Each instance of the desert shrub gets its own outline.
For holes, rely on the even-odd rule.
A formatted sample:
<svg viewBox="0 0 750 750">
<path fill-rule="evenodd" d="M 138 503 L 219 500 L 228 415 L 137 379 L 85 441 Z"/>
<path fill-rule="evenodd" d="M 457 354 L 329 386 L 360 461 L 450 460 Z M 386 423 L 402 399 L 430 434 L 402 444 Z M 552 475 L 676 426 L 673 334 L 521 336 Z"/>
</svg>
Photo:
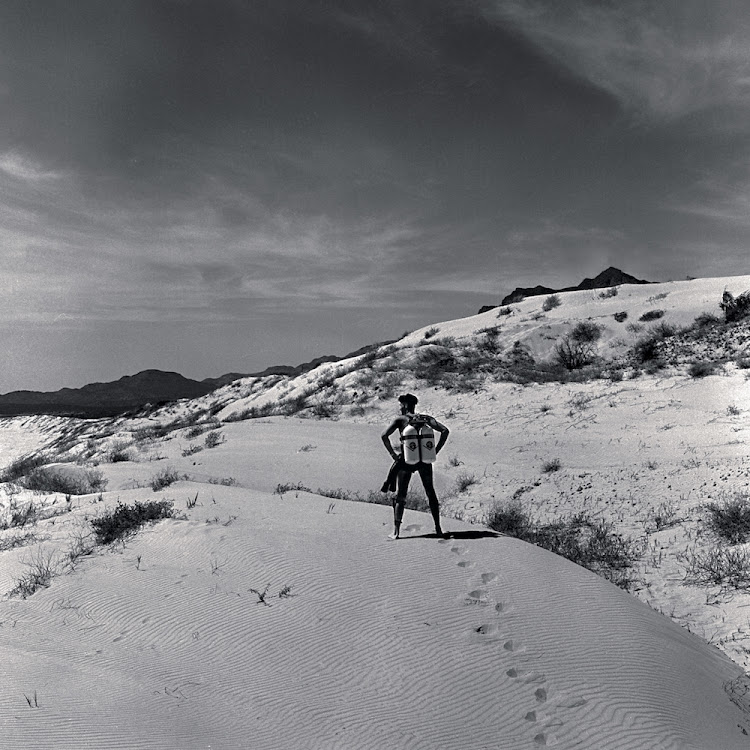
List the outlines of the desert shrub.
<svg viewBox="0 0 750 750">
<path fill-rule="evenodd" d="M 192 440 L 202 435 L 210 429 L 209 425 L 201 424 L 203 425 L 195 425 L 186 430 L 185 436 L 188 440 Z"/>
<path fill-rule="evenodd" d="M 732 547 L 720 546 L 702 551 L 687 554 L 685 559 L 687 564 L 685 574 L 686 582 L 698 585 L 714 585 L 719 586 L 723 589 L 750 589 L 750 551 L 743 547 Z"/>
<path fill-rule="evenodd" d="M 664 339 L 674 336 L 677 332 L 677 327 L 662 320 L 651 328 L 651 334 L 663 340 Z"/>
<path fill-rule="evenodd" d="M 500 533 L 517 538 L 528 540 L 532 533 L 534 525 L 530 517 L 523 509 L 519 502 L 514 501 L 506 504 L 496 504 L 490 511 L 486 523 L 489 528 Z"/>
<path fill-rule="evenodd" d="M 541 469 L 543 473 L 552 473 L 561 470 L 561 463 L 560 459 L 556 458 L 547 461 L 543 464 Z"/>
<path fill-rule="evenodd" d="M 613 318 L 614 318 L 616 322 L 623 322 L 627 319 L 628 315 L 627 311 L 622 311 L 614 313 Z"/>
<path fill-rule="evenodd" d="M 704 507 L 708 515 L 708 526 L 718 537 L 731 544 L 738 544 L 746 542 L 750 536 L 750 496 L 746 493 L 738 493 L 733 497 L 724 498 L 722 502 L 711 502 Z"/>
<path fill-rule="evenodd" d="M 132 432 L 134 441 L 141 442 L 163 438 L 170 432 L 170 427 L 167 425 L 158 424 L 154 425 L 149 425 L 138 428 Z"/>
<path fill-rule="evenodd" d="M 563 337 L 561 341 L 556 345 L 554 352 L 554 361 L 567 370 L 576 370 L 591 364 L 595 359 L 595 345 L 601 336 L 601 328 L 595 323 L 588 321 L 580 321 L 570 333 Z"/>
<path fill-rule="evenodd" d="M 547 297 L 544 301 L 542 306 L 542 310 L 546 312 L 550 311 L 555 308 L 559 307 L 562 303 L 559 296 L 554 294 Z"/>
<path fill-rule="evenodd" d="M 340 414 L 341 410 L 339 406 L 331 401 L 321 400 L 316 401 L 310 408 L 311 413 L 315 418 L 322 419 L 332 419 L 338 417 Z"/>
<path fill-rule="evenodd" d="M 58 571 L 58 565 L 53 553 L 38 550 L 35 556 L 24 562 L 28 569 L 15 582 L 15 586 L 9 593 L 10 597 L 19 596 L 24 599 L 30 596 L 40 588 L 45 588 L 49 586 L 52 579 Z"/>
<path fill-rule="evenodd" d="M 386 372 L 380 380 L 376 388 L 379 400 L 387 400 L 393 398 L 403 381 L 403 375 L 397 371 Z"/>
<path fill-rule="evenodd" d="M 492 356 L 499 354 L 500 350 L 499 335 L 501 330 L 500 326 L 493 326 L 484 329 L 478 332 L 483 334 L 483 338 L 477 342 L 477 346 L 482 353 Z"/>
<path fill-rule="evenodd" d="M 599 293 L 599 298 L 606 299 L 616 297 L 618 294 L 618 287 L 610 287 L 607 289 Z"/>
<path fill-rule="evenodd" d="M 152 477 L 150 484 L 153 491 L 156 492 L 167 487 L 183 478 L 179 475 L 177 471 L 171 468 L 165 468 Z"/>
<path fill-rule="evenodd" d="M 24 456 L 10 463 L 0 475 L 0 481 L 5 482 L 13 482 L 30 474 L 33 470 L 50 462 L 49 457 L 43 453 Z"/>
<path fill-rule="evenodd" d="M 643 338 L 636 342 L 632 350 L 634 359 L 638 362 L 642 364 L 653 361 L 660 357 L 661 351 L 660 342 L 662 341 L 661 337 L 652 335 Z"/>
<path fill-rule="evenodd" d="M 513 314 L 513 310 L 510 306 L 504 305 L 506 306 L 500 306 L 497 313 L 497 317 L 505 316 Z"/>
<path fill-rule="evenodd" d="M 25 479 L 23 484 L 26 489 L 42 492 L 55 492 L 73 495 L 81 495 L 101 491 L 106 487 L 107 481 L 100 470 L 87 470 L 81 475 L 66 475 L 50 467 L 39 467 L 31 472 Z"/>
<path fill-rule="evenodd" d="M 446 372 L 455 372 L 458 367 L 458 361 L 453 351 L 449 348 L 440 346 L 441 347 L 429 347 L 418 350 L 417 359 L 413 371 L 416 378 L 427 381 L 429 385 L 438 385 Z"/>
<path fill-rule="evenodd" d="M 107 455 L 107 459 L 109 463 L 126 462 L 130 460 L 130 455 L 128 450 L 129 446 L 129 443 L 122 441 L 117 441 L 110 448 Z"/>
<path fill-rule="evenodd" d="M 750 357 L 740 357 L 735 360 L 735 363 L 739 369 L 750 369 Z"/>
<path fill-rule="evenodd" d="M 440 329 L 437 327 L 431 327 L 424 333 L 423 338 L 426 340 L 433 338 L 434 336 L 438 334 Z"/>
<path fill-rule="evenodd" d="M 312 493 L 312 489 L 300 483 L 278 483 L 273 493 L 282 496 L 288 492 L 307 492 Z"/>
<path fill-rule="evenodd" d="M 726 322 L 734 322 L 742 319 L 750 314 L 750 291 L 746 291 L 736 297 L 726 290 L 719 305 L 724 313 Z"/>
<path fill-rule="evenodd" d="M 180 452 L 183 457 L 188 457 L 194 455 L 203 450 L 203 446 L 196 444 L 191 444 Z"/>
<path fill-rule="evenodd" d="M 621 587 L 628 588 L 632 582 L 623 572 L 631 567 L 640 553 L 638 545 L 630 539 L 617 534 L 611 523 L 591 518 L 587 513 L 580 513 L 569 518 L 542 524 L 533 522 L 518 504 L 493 508 L 488 517 L 487 525 L 492 529 L 526 541 L 548 550 L 594 572 Z"/>
<path fill-rule="evenodd" d="M 470 487 L 479 483 L 475 475 L 465 472 L 461 472 L 456 479 L 456 488 L 457 492 L 462 493 L 466 492 Z"/>
<path fill-rule="evenodd" d="M 174 516 L 173 502 L 166 500 L 143 502 L 136 501 L 133 505 L 119 503 L 114 509 L 91 521 L 91 524 L 99 544 L 108 544 L 131 535 L 146 523 Z"/>
<path fill-rule="evenodd" d="M 213 430 L 207 434 L 204 443 L 205 447 L 209 449 L 214 448 L 226 441 L 225 435 L 218 430 Z"/>
<path fill-rule="evenodd" d="M 716 369 L 716 363 L 705 361 L 696 361 L 691 363 L 688 369 L 690 376 L 694 378 L 702 378 L 710 375 L 714 373 Z"/>
<path fill-rule="evenodd" d="M 665 315 L 665 311 L 660 309 L 654 309 L 648 311 L 644 313 L 639 317 L 639 321 L 644 322 L 648 322 L 654 320 L 660 319 Z"/>
<path fill-rule="evenodd" d="M 713 327 L 721 322 L 717 315 L 707 312 L 703 312 L 694 319 L 694 327 L 699 330 Z"/>
</svg>

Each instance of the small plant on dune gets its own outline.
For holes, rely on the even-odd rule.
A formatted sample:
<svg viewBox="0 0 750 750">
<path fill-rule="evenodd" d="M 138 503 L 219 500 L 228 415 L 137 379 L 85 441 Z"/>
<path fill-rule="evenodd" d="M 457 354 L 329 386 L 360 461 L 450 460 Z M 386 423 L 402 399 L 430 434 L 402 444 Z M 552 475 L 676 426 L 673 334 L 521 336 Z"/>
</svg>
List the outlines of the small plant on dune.
<svg viewBox="0 0 750 750">
<path fill-rule="evenodd" d="M 23 527 L 30 524 L 33 525 L 38 520 L 39 516 L 38 508 L 33 503 L 29 503 L 28 505 L 22 508 L 13 508 L 11 511 L 10 527 Z"/>
<path fill-rule="evenodd" d="M 422 339 L 428 340 L 432 338 L 439 333 L 440 328 L 436 327 L 432 327 L 425 331 Z"/>
<path fill-rule="evenodd" d="M 0 552 L 10 550 L 19 547 L 26 546 L 38 540 L 38 538 L 33 532 L 26 532 L 24 533 L 19 533 L 4 538 L 0 538 Z"/>
<path fill-rule="evenodd" d="M 625 321 L 627 319 L 628 315 L 627 311 L 621 311 L 613 314 L 613 317 L 615 321 L 621 323 Z"/>
<path fill-rule="evenodd" d="M 706 377 L 715 373 L 717 365 L 713 362 L 703 361 L 696 361 L 691 363 L 688 369 L 690 376 L 694 378 L 701 378 Z"/>
<path fill-rule="evenodd" d="M 530 517 L 523 509 L 519 501 L 513 501 L 505 504 L 496 504 L 490 511 L 486 523 L 489 528 L 502 534 L 522 539 L 528 539 L 533 530 L 533 523 Z"/>
<path fill-rule="evenodd" d="M 0 475 L 0 482 L 6 483 L 13 482 L 30 474 L 33 470 L 50 462 L 49 457 L 43 453 L 24 456 L 10 463 Z"/>
<path fill-rule="evenodd" d="M 493 530 L 531 543 L 548 550 L 596 573 L 622 588 L 628 589 L 633 582 L 624 572 L 630 568 L 641 551 L 635 542 L 616 533 L 611 523 L 595 519 L 585 513 L 543 524 L 534 522 L 517 501 L 512 501 L 508 504 L 495 506 L 488 515 L 487 526 Z"/>
<path fill-rule="evenodd" d="M 561 470 L 561 463 L 560 459 L 556 458 L 545 462 L 542 466 L 541 469 L 543 473 L 552 473 Z"/>
<path fill-rule="evenodd" d="M 595 359 L 595 352 L 596 342 L 600 339 L 602 331 L 600 326 L 590 321 L 580 321 L 571 332 L 562 338 L 555 348 L 555 361 L 561 366 L 568 370 L 580 369 L 592 363 Z"/>
<path fill-rule="evenodd" d="M 209 449 L 214 448 L 223 443 L 226 442 L 226 438 L 224 436 L 221 432 L 217 430 L 213 430 L 207 434 L 204 443 L 205 447 Z"/>
<path fill-rule="evenodd" d="M 253 588 L 247 589 L 252 593 L 256 594 L 258 598 L 257 602 L 266 606 L 271 606 L 269 602 L 266 600 L 270 589 L 270 584 L 268 584 L 262 592 L 260 590 Z"/>
<path fill-rule="evenodd" d="M 720 546 L 697 552 L 687 553 L 684 558 L 686 563 L 685 578 L 687 583 L 708 586 L 715 585 L 725 591 L 729 589 L 747 590 L 750 586 L 750 551 L 742 547 L 732 547 Z"/>
<path fill-rule="evenodd" d="M 738 544 L 746 542 L 750 536 L 750 497 L 749 493 L 738 492 L 732 497 L 726 497 L 720 502 L 711 502 L 705 505 L 705 509 L 708 515 L 708 524 L 710 529 L 720 538 L 730 544 Z"/>
<path fill-rule="evenodd" d="M 210 484 L 226 486 L 237 486 L 237 481 L 234 477 L 230 477 L 216 478 L 212 477 L 208 479 L 208 483 Z"/>
<path fill-rule="evenodd" d="M 107 459 L 108 463 L 126 462 L 130 460 L 129 447 L 130 444 L 124 441 L 116 441 L 110 448 L 107 455 Z"/>
<path fill-rule="evenodd" d="M 147 523 L 174 517 L 173 502 L 166 500 L 152 501 L 144 503 L 137 501 L 132 505 L 120 503 L 115 508 L 92 520 L 91 524 L 99 544 L 108 544 L 132 535 L 142 526 Z"/>
<path fill-rule="evenodd" d="M 699 331 L 704 331 L 717 325 L 721 322 L 718 316 L 708 312 L 703 312 L 694 319 L 693 327 Z"/>
<path fill-rule="evenodd" d="M 737 406 L 732 404 L 727 407 L 727 415 L 730 416 L 738 416 L 741 414 L 741 410 Z"/>
<path fill-rule="evenodd" d="M 165 468 L 152 477 L 150 484 L 153 491 L 157 492 L 167 487 L 183 478 L 177 471 L 171 468 Z"/>
<path fill-rule="evenodd" d="M 305 492 L 312 493 L 312 489 L 300 483 L 278 483 L 273 493 L 283 497 L 284 494 L 290 492 Z"/>
<path fill-rule="evenodd" d="M 196 454 L 204 449 L 203 446 L 196 444 L 191 444 L 186 448 L 181 451 L 181 455 L 184 457 L 189 457 Z"/>
<path fill-rule="evenodd" d="M 497 317 L 509 316 L 509 315 L 513 314 L 513 309 L 507 305 L 503 305 L 498 308 Z"/>
<path fill-rule="evenodd" d="M 547 297 L 543 302 L 542 309 L 544 312 L 548 312 L 562 305 L 559 295 L 554 294 Z"/>
<path fill-rule="evenodd" d="M 618 287 L 610 287 L 604 291 L 600 292 L 598 296 L 602 299 L 606 299 L 616 297 L 618 294 Z"/>
<path fill-rule="evenodd" d="M 474 474 L 470 474 L 466 472 L 461 472 L 456 479 L 456 489 L 458 493 L 465 493 L 472 485 L 478 484 L 478 480 Z"/>
<path fill-rule="evenodd" d="M 102 472 L 98 470 L 88 470 L 79 476 L 67 475 L 50 467 L 40 467 L 33 470 L 25 479 L 23 483 L 26 489 L 42 492 L 54 492 L 72 495 L 81 495 L 101 491 L 106 487 L 107 481 Z"/>
<path fill-rule="evenodd" d="M 19 596 L 25 600 L 40 588 L 45 588 L 49 586 L 52 578 L 58 573 L 58 566 L 54 553 L 38 550 L 34 556 L 23 562 L 28 569 L 15 582 L 15 586 L 9 593 L 10 597 Z"/>
<path fill-rule="evenodd" d="M 644 322 L 648 322 L 653 320 L 657 320 L 665 315 L 665 311 L 660 309 L 655 309 L 644 312 L 639 318 L 639 321 Z"/>
</svg>

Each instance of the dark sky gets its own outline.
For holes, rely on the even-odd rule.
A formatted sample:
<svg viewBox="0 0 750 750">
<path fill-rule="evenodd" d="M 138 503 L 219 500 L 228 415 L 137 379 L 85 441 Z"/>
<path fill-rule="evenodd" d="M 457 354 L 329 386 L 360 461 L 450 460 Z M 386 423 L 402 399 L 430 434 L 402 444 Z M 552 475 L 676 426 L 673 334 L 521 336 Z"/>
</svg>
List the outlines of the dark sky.
<svg viewBox="0 0 750 750">
<path fill-rule="evenodd" d="M 199 378 L 336 354 L 431 323 L 472 314 L 520 285 L 569 286 L 612 265 L 650 281 L 746 274 L 750 234 L 750 11 L 744 2 L 600 0 L 393 1 L 181 0 L 4 0 L 0 5 L 0 207 L 2 293 L 0 391 L 74 387 L 155 367 Z"/>
</svg>

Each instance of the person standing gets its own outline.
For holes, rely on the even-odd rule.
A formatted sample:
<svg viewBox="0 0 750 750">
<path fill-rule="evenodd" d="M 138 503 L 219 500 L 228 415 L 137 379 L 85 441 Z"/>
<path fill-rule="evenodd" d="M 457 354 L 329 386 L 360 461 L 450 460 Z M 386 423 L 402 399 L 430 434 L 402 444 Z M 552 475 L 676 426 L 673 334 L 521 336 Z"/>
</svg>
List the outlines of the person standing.
<svg viewBox="0 0 750 750">
<path fill-rule="evenodd" d="M 444 536 L 440 522 L 438 498 L 434 487 L 432 463 L 422 460 L 422 453 L 416 463 L 407 463 L 403 449 L 404 431 L 410 426 L 420 429 L 424 424 L 441 434 L 433 453 L 438 454 L 446 442 L 450 432 L 448 428 L 430 415 L 414 413 L 419 399 L 413 394 L 407 393 L 399 397 L 401 412 L 381 435 L 381 439 L 395 463 L 392 471 L 396 471 L 396 484 L 397 492 L 393 501 L 394 517 L 394 531 L 390 538 L 398 540 L 404 511 L 409 484 L 413 473 L 418 472 L 427 496 L 431 513 L 435 527 L 435 533 L 439 536 Z M 391 443 L 390 436 L 398 429 L 402 444 L 402 453 L 398 453 Z"/>
</svg>

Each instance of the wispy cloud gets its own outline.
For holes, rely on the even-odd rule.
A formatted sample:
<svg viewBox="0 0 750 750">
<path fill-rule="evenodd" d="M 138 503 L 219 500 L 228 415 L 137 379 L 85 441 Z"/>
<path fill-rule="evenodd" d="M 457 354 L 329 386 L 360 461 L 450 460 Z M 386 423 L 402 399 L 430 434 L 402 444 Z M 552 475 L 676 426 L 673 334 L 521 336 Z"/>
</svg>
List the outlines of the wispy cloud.
<svg viewBox="0 0 750 750">
<path fill-rule="evenodd" d="M 667 0 L 657 3 L 634 0 L 617 3 L 604 3 L 593 0 L 570 0 L 563 3 L 543 0 L 496 0 L 487 6 L 492 17 L 511 24 L 544 52 L 562 63 L 575 73 L 611 94 L 631 113 L 644 118 L 670 119 L 717 106 L 748 106 L 750 102 L 750 20 L 745 3 L 740 0 L 706 4 L 703 0 Z"/>
<path fill-rule="evenodd" d="M 27 183 L 34 183 L 53 180 L 60 178 L 60 173 L 45 169 L 39 164 L 32 159 L 19 153 L 11 151 L 7 151 L 4 153 L 0 154 L 0 172 L 6 179 L 7 177 Z"/>
</svg>

